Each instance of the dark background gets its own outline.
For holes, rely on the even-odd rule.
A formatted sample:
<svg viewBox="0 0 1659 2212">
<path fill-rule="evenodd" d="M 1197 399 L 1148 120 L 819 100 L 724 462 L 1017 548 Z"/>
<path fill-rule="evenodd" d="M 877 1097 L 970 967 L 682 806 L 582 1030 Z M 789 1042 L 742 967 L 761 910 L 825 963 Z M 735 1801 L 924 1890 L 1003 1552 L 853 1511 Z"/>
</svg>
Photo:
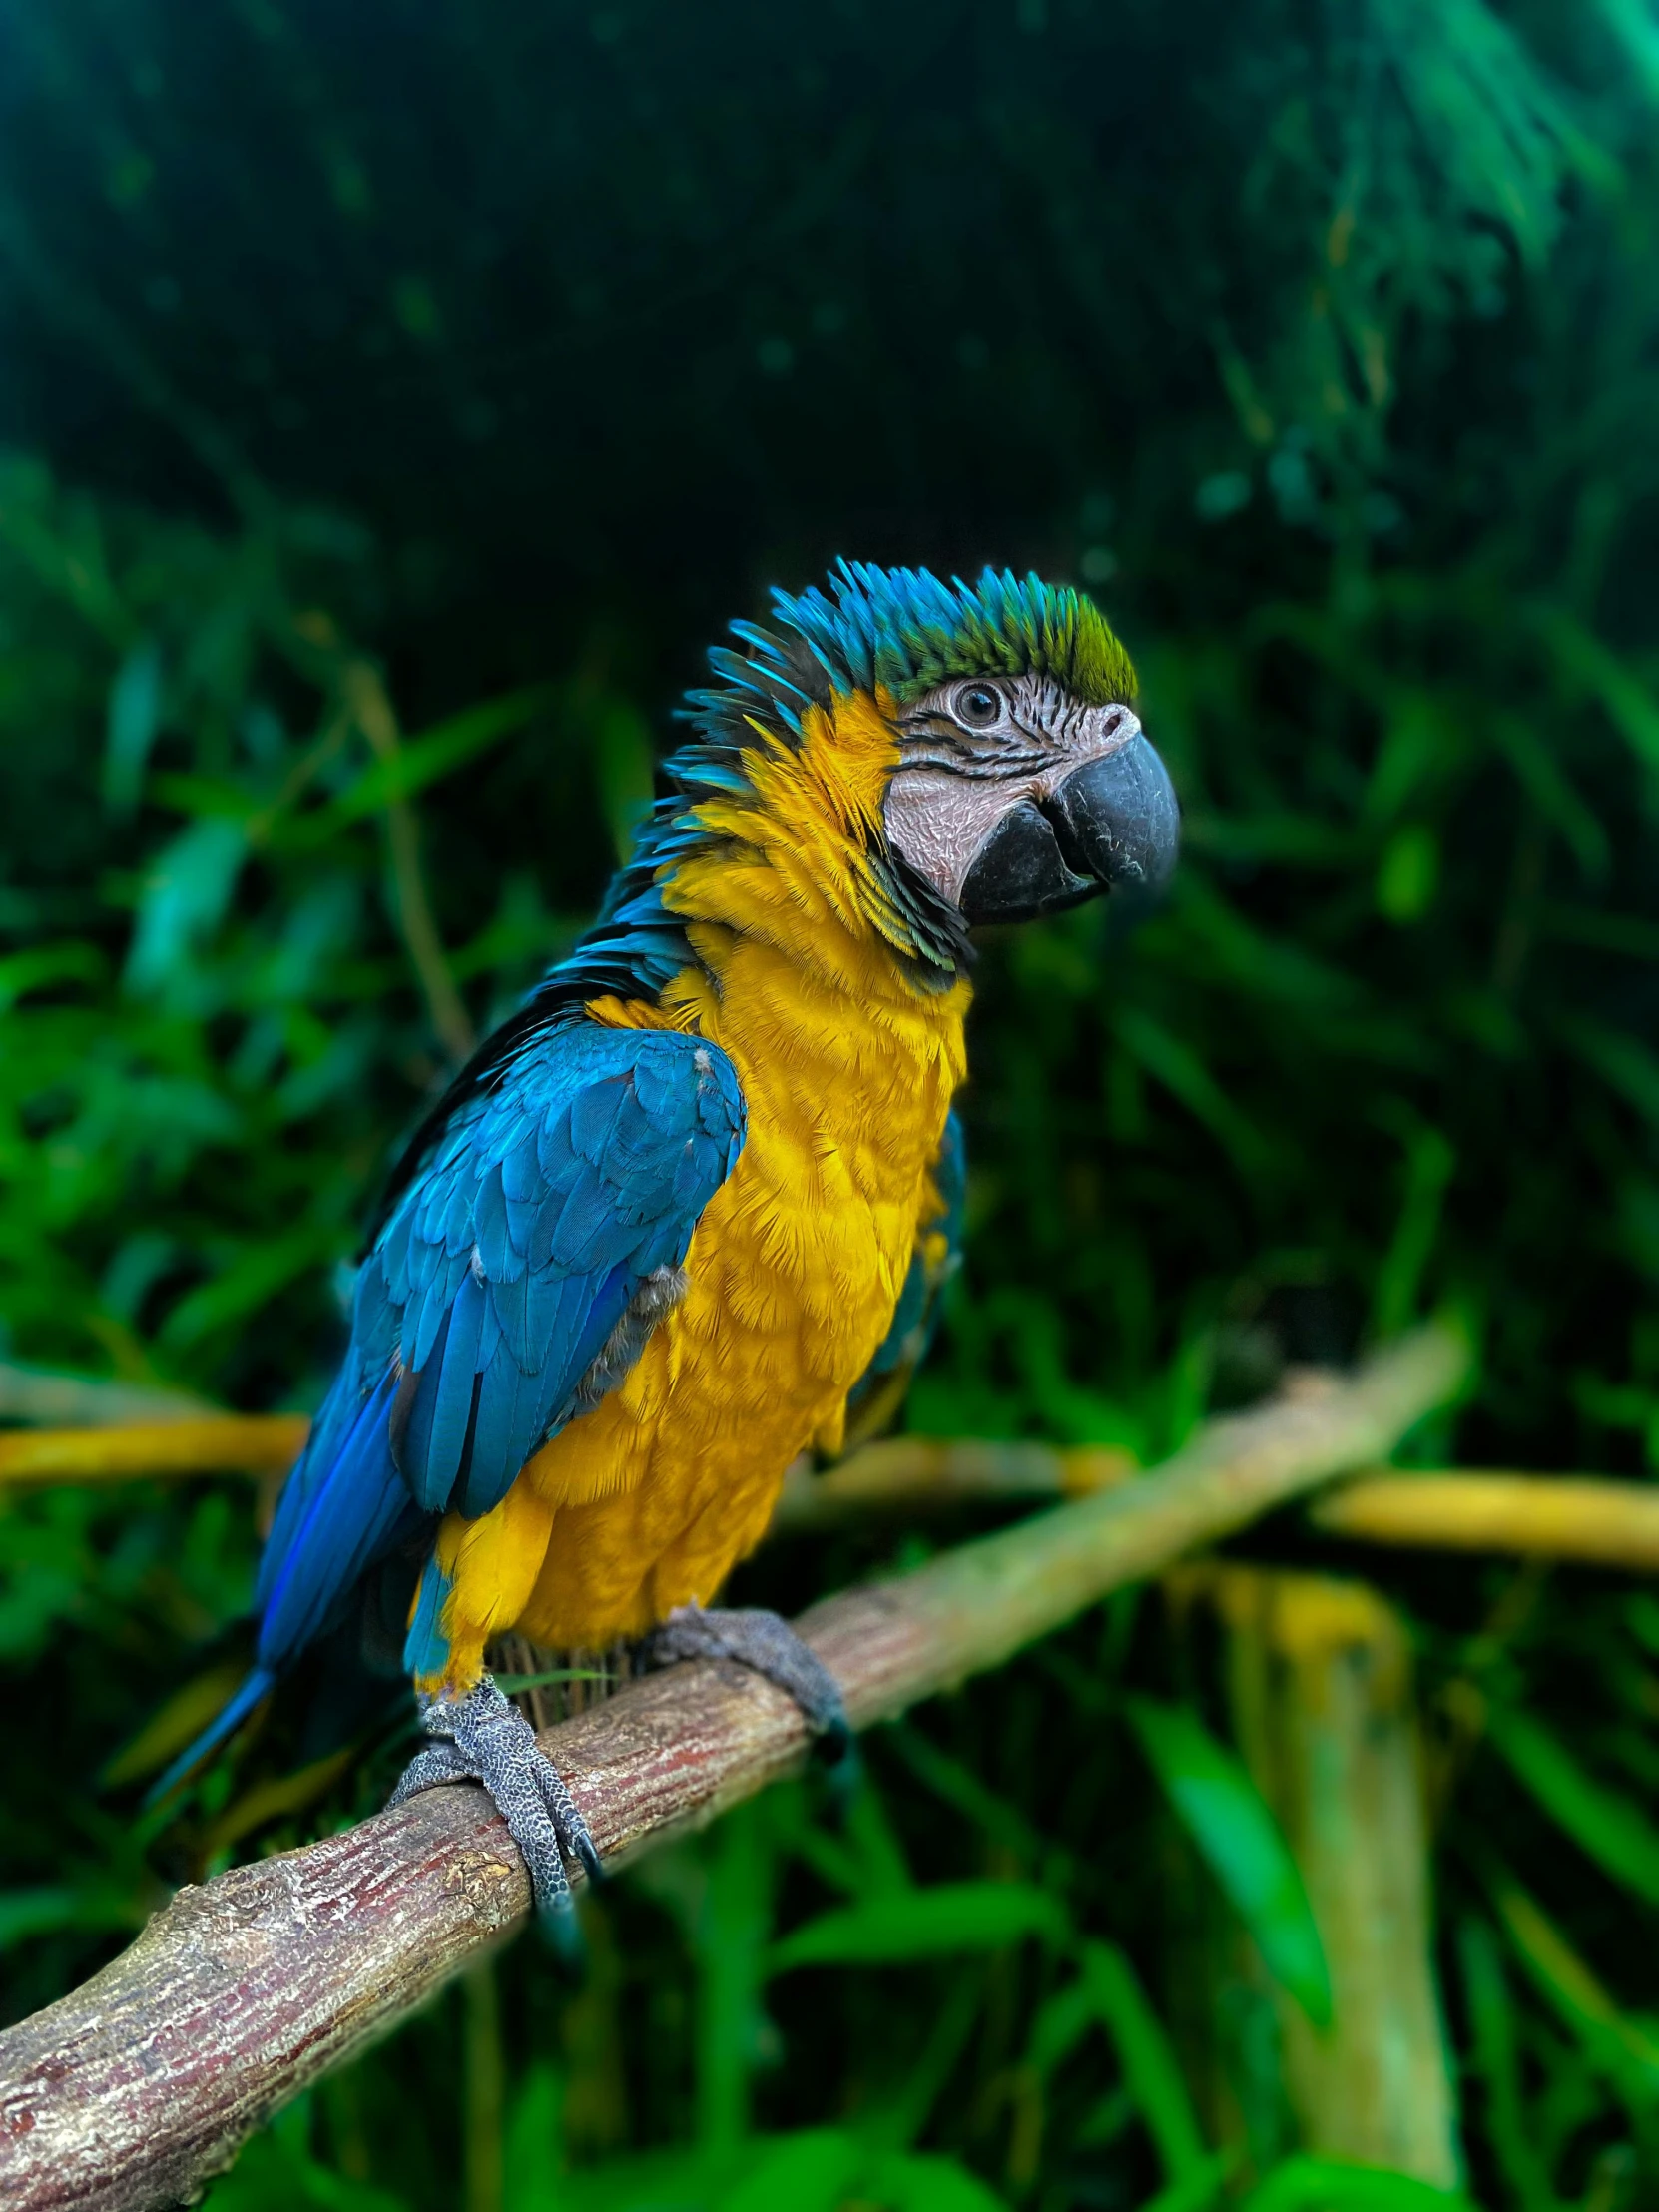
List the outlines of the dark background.
<svg viewBox="0 0 1659 2212">
<path fill-rule="evenodd" d="M 833 559 L 1031 566 L 1094 590 L 1142 667 L 1145 718 L 1181 789 L 1188 850 L 1172 902 L 1131 941 L 1093 908 L 985 945 L 967 1114 L 973 1170 L 969 1258 L 910 1425 L 1167 1451 L 1204 1414 L 1450 1305 L 1481 1347 L 1477 1393 L 1417 1458 L 1647 1475 L 1659 1449 L 1659 898 L 1657 26 L 1641 6 L 1442 2 L 737 6 L 0 0 L 0 1326 L 13 1359 L 259 1408 L 315 1403 L 338 1340 L 329 1278 L 459 1031 L 500 1015 L 592 910 L 708 643 Z M 1135 2100 L 1111 2107 L 1122 2040 L 1055 2062 L 1036 2151 L 1009 2098 L 1065 1962 L 1018 1953 L 785 1980 L 721 2013 L 711 1990 L 757 1896 L 791 1925 L 835 1892 L 811 1799 L 787 1795 L 609 1904 L 589 1991 L 567 2006 L 528 1949 L 289 2118 L 213 2201 L 449 2206 L 489 2127 L 489 2039 L 504 2020 L 510 2212 L 535 2212 L 551 2140 L 625 2204 L 624 2152 L 850 2123 L 956 2008 L 964 2021 L 907 2139 L 956 2165 L 902 2187 L 989 2187 L 1018 2203 L 1136 2205 L 1171 2180 Z M 13 2015 L 84 1976 L 174 1880 L 370 1802 L 382 1775 L 330 1776 L 238 1825 L 254 1776 L 290 1771 L 305 1747 L 276 1724 L 170 1825 L 133 1817 L 135 1761 L 95 1787 L 103 1762 L 233 1643 L 255 1544 L 245 1486 L 14 1498 L 0 1521 L 0 1655 L 12 1678 L 0 1920 Z M 1435 1858 L 1471 2192 L 1491 2205 L 1646 2204 L 1656 2132 L 1654 1880 L 1614 1884 L 1564 1812 L 1484 1753 L 1460 1765 Z M 916 1725 L 957 1776 L 1074 1861 L 1078 1927 L 1126 1946 L 1155 1996 L 1169 1965 L 1147 1936 L 1159 1803 L 1111 1704 L 1120 1679 L 1164 1695 L 1187 1679 L 1155 1603 L 1098 1621 Z M 1338 1555 L 1289 1525 L 1253 1548 L 1381 1575 L 1412 1620 L 1427 1715 L 1470 1685 L 1560 1734 L 1646 1841 L 1658 1613 L 1613 1581 Z M 1019 1870 L 894 1740 L 876 1743 L 865 1814 L 925 1884 Z M 442 956 L 421 975 L 349 671 L 378 668 L 414 759 L 421 872 Z M 1589 2028 L 1491 1906 L 1496 1834 L 1622 2025 Z M 878 1539 L 759 1562 L 754 1590 L 789 1603 L 891 1554 Z M 1497 1971 L 1516 2040 L 1505 2062 L 1471 2010 L 1471 1955 Z M 685 2202 L 724 2202 L 684 2148 Z"/>
</svg>

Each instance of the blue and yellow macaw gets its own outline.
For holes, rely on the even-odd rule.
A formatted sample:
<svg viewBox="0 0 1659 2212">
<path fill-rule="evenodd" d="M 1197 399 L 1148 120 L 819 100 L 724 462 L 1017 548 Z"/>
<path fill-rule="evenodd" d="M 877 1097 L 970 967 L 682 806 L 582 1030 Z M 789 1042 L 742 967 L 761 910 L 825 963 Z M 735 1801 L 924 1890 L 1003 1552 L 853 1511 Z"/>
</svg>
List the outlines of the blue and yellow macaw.
<svg viewBox="0 0 1659 2212">
<path fill-rule="evenodd" d="M 405 1153 L 356 1281 L 349 1350 L 281 1496 L 259 1576 L 257 1668 L 192 1758 L 226 1737 L 304 1647 L 355 1602 L 396 1599 L 428 1737 L 396 1794 L 466 1777 L 484 1782 L 524 1854 L 543 1911 L 569 1907 L 565 1854 L 598 1865 L 584 1825 L 529 1727 L 484 1670 L 490 1639 L 516 1628 L 540 1646 L 599 1649 L 651 1635 L 657 1658 L 719 1653 L 749 1661 L 793 1693 L 818 1731 L 845 1730 L 833 1679 L 775 1615 L 702 1610 L 765 1531 L 786 1467 L 805 1447 L 837 1448 L 850 1396 L 911 1357 L 960 1161 L 950 1102 L 964 1077 L 970 924 L 1046 913 L 1110 886 L 1158 886 L 1174 862 L 1178 813 L 1166 773 L 1138 725 L 1131 663 L 1095 606 L 1076 592 L 988 570 L 972 585 L 842 563 L 825 591 L 774 595 L 772 627 L 733 625 L 741 650 L 712 652 L 713 685 L 690 700 L 696 730 L 592 929 L 470 1061 Z"/>
</svg>

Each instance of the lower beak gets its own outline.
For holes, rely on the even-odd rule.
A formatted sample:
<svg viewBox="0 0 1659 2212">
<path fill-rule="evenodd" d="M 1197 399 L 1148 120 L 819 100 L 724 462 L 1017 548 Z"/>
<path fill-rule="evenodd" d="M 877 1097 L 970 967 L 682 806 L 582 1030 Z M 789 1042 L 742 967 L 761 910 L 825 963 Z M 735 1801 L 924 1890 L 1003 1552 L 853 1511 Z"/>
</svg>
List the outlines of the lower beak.
<svg viewBox="0 0 1659 2212">
<path fill-rule="evenodd" d="M 1129 743 L 1076 769 L 1048 796 L 1023 800 L 1006 815 L 975 857 L 963 887 L 961 905 L 968 922 L 1021 919 L 1073 905 L 1103 890 L 1151 896 L 1166 886 L 1175 864 L 1179 841 L 1179 809 L 1166 769 L 1145 735 L 1138 732 Z"/>
</svg>

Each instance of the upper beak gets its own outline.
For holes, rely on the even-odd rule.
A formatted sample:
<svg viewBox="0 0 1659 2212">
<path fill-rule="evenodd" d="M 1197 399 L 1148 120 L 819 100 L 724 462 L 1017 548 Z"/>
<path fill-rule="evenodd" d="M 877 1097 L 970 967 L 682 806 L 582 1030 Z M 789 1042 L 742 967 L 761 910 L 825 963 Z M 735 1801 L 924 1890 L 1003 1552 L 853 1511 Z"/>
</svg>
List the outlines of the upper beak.
<svg viewBox="0 0 1659 2212">
<path fill-rule="evenodd" d="M 1019 919 L 1073 905 L 1103 889 L 1151 895 L 1162 889 L 1173 871 L 1179 844 L 1179 808 L 1166 769 L 1145 735 L 1139 731 L 1125 744 L 1078 767 L 1049 794 L 1022 800 L 1001 822 L 975 857 L 963 887 L 961 905 L 969 922 Z"/>
<path fill-rule="evenodd" d="M 1128 744 L 1077 769 L 1060 786 L 1042 809 L 1052 824 L 1067 866 L 1111 889 L 1136 889 L 1151 893 L 1164 888 L 1173 870 L 1179 845 L 1179 808 L 1163 760 L 1139 731 Z"/>
</svg>

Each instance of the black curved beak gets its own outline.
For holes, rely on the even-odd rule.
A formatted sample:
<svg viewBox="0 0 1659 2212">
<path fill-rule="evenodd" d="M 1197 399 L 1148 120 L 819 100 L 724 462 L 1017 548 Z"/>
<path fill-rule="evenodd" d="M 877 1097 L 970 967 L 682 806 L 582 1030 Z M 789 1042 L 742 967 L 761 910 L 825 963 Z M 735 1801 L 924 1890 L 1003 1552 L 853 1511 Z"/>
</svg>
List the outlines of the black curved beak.
<svg viewBox="0 0 1659 2212">
<path fill-rule="evenodd" d="M 1102 890 L 1152 897 L 1167 884 L 1175 863 L 1179 841 L 1179 808 L 1161 757 L 1139 732 L 1129 743 L 1078 768 L 1047 797 L 1022 800 L 999 824 L 974 858 L 963 887 L 960 905 L 969 923 L 1023 919 L 1074 905 Z"/>
</svg>

